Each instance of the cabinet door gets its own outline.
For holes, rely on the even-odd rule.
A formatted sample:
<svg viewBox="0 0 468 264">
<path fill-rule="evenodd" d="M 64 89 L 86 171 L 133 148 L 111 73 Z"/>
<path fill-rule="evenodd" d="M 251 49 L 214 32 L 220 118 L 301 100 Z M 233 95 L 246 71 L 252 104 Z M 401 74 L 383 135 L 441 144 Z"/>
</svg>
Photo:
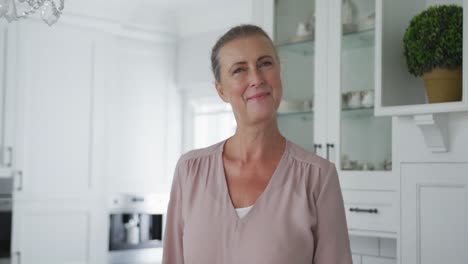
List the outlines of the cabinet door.
<svg viewBox="0 0 468 264">
<path fill-rule="evenodd" d="M 323 2 L 302 0 L 295 1 L 277 0 L 274 6 L 274 40 L 280 59 L 282 70 L 283 97 L 278 110 L 278 122 L 279 128 L 285 137 L 308 150 L 315 152 L 314 135 L 316 123 L 315 116 L 315 111 L 319 105 L 314 105 L 316 102 L 324 102 L 315 97 L 315 85 L 318 83 L 315 78 L 321 78 L 323 67 L 316 68 L 317 57 L 324 54 L 316 51 L 318 47 L 323 47 L 323 42 L 320 42 L 320 38 L 324 36 L 322 31 L 318 27 L 323 20 L 322 16 L 325 12 L 319 12 L 319 8 L 323 8 Z M 318 71 L 320 76 L 315 76 Z"/>
<path fill-rule="evenodd" d="M 14 148 L 14 123 L 15 89 L 14 84 L 12 81 L 14 72 L 12 68 L 14 61 L 13 55 L 14 50 L 11 44 L 11 40 L 8 36 L 8 31 L 6 25 L 2 24 L 0 27 L 0 177 L 11 177 L 12 173 Z"/>
<path fill-rule="evenodd" d="M 42 202 L 26 202 L 24 203 L 15 201 L 13 208 L 12 258 L 12 263 L 31 264 L 41 263 L 54 264 L 74 263 L 89 264 L 106 263 L 107 247 L 106 239 L 107 233 L 102 224 L 104 214 L 92 203 L 75 202 L 67 201 L 40 203 Z"/>
<path fill-rule="evenodd" d="M 335 0 L 330 2 L 329 17 L 330 34 L 329 39 L 329 85 L 327 101 L 328 141 L 325 147 L 331 161 L 335 162 L 339 171 L 343 188 L 355 189 L 396 189 L 396 183 L 389 184 L 391 178 L 392 164 L 392 121 L 390 117 L 376 117 L 374 113 L 374 100 L 375 80 L 374 76 L 375 44 L 376 4 L 374 0 Z"/>
<path fill-rule="evenodd" d="M 63 23 L 48 27 L 38 20 L 24 20 L 17 24 L 15 35 L 18 65 L 17 64 L 18 112 L 17 156 L 16 162 L 18 174 L 16 199 L 71 198 L 89 197 L 96 188 L 98 175 L 94 172 L 93 161 L 96 141 L 94 134 L 97 126 L 94 122 L 95 92 L 99 87 L 94 87 L 94 45 L 92 37 L 85 29 Z"/>
<path fill-rule="evenodd" d="M 169 191 L 173 169 L 168 167 L 170 144 L 168 130 L 169 89 L 174 89 L 171 82 L 173 65 L 170 59 L 174 52 L 171 46 L 116 38 L 111 40 L 114 44 L 112 48 L 104 43 L 98 47 L 98 56 L 97 71 L 102 73 L 97 81 L 105 88 L 106 117 L 107 127 L 105 131 L 107 160 L 104 173 L 108 184 L 108 190 L 112 193 L 146 193 L 165 192 Z"/>
<path fill-rule="evenodd" d="M 433 163 L 429 164 L 419 163 L 401 164 L 401 250 L 402 264 L 415 264 L 450 263 L 457 264 L 468 263 L 468 255 L 467 251 L 468 245 L 468 178 L 466 173 L 468 169 L 468 163 Z"/>
</svg>

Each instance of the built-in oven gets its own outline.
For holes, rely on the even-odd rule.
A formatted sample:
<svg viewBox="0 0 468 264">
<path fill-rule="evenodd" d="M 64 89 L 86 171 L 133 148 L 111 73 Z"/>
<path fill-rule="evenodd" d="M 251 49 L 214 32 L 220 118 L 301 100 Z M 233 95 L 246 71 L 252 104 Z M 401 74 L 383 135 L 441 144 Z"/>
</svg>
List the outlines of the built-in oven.
<svg viewBox="0 0 468 264">
<path fill-rule="evenodd" d="M 112 197 L 109 214 L 109 254 L 110 264 L 156 264 L 161 263 L 165 215 L 167 204 L 167 200 L 164 195 L 144 195 L 124 194 Z"/>
<path fill-rule="evenodd" d="M 11 247 L 12 225 L 12 179 L 6 178 L 0 178 L 0 264 L 6 264 L 10 263 Z"/>
</svg>

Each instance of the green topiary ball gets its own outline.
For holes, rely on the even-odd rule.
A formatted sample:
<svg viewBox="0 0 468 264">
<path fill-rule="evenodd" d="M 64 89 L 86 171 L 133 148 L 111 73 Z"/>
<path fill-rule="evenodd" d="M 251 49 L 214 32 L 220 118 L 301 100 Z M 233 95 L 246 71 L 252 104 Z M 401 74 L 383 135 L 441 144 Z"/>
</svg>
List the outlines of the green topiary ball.
<svg viewBox="0 0 468 264">
<path fill-rule="evenodd" d="M 462 7 L 455 5 L 442 5 L 438 6 L 431 6 L 426 10 L 412 18 L 409 26 L 406 31 L 403 39 L 404 47 L 404 53 L 407 63 L 409 72 L 416 76 L 421 76 L 435 68 L 446 68 L 451 69 L 456 68 L 462 65 L 463 35 L 463 11 Z"/>
</svg>

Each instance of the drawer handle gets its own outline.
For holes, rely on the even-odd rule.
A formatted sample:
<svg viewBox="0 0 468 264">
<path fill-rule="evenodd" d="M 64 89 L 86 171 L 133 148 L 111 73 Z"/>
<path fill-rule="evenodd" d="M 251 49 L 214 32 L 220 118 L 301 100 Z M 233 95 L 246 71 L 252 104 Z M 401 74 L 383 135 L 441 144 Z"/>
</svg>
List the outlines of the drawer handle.
<svg viewBox="0 0 468 264">
<path fill-rule="evenodd" d="M 357 208 L 350 208 L 349 210 L 350 212 L 365 213 L 376 214 L 378 213 L 378 209 L 374 208 L 375 209 L 364 209 L 356 207 Z"/>
</svg>

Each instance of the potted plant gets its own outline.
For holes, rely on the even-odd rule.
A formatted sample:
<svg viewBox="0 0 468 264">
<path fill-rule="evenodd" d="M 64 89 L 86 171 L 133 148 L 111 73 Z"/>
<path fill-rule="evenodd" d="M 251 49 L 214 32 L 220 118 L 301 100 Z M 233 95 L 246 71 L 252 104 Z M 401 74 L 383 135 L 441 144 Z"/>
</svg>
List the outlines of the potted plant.
<svg viewBox="0 0 468 264">
<path fill-rule="evenodd" d="M 462 30 L 463 28 L 462 7 L 455 5 L 441 5 L 439 6 L 431 6 L 421 13 L 412 18 L 409 26 L 406 30 L 403 40 L 404 46 L 404 52 L 409 72 L 417 77 L 422 76 L 424 82 L 429 103 L 457 101 L 461 101 L 462 93 L 462 65 L 463 37 Z"/>
</svg>

